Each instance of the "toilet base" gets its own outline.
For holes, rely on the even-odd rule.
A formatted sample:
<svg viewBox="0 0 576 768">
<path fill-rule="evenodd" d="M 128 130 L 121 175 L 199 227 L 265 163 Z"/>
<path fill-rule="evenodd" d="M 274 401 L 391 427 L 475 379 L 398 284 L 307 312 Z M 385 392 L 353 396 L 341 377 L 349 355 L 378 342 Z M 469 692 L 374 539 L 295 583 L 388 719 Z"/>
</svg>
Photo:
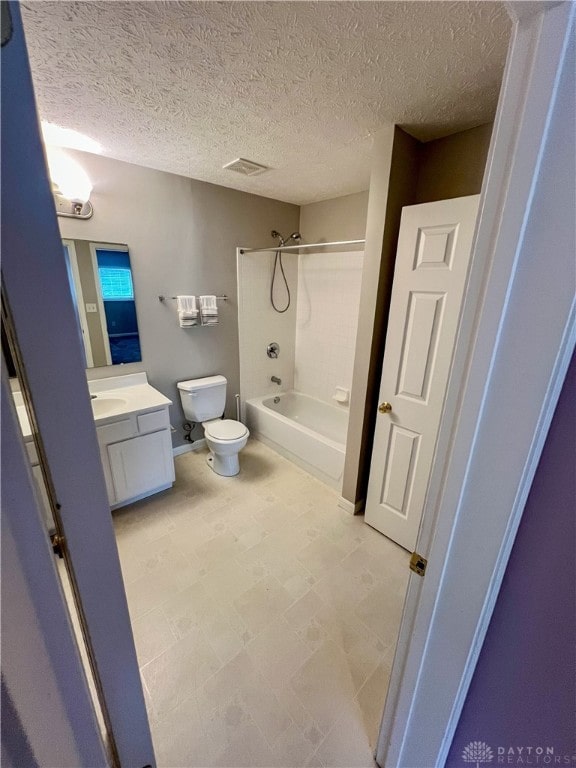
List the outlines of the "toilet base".
<svg viewBox="0 0 576 768">
<path fill-rule="evenodd" d="M 207 458 L 207 463 L 215 473 L 222 476 L 229 477 L 237 475 L 240 470 L 238 454 L 223 456 L 211 452 Z"/>
</svg>

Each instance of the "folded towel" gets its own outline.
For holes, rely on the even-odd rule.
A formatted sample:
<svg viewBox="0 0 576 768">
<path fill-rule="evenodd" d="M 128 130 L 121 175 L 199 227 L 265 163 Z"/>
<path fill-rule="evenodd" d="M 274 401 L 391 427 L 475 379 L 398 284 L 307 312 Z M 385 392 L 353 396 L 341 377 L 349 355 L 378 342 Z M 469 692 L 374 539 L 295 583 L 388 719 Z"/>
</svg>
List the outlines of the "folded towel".
<svg viewBox="0 0 576 768">
<path fill-rule="evenodd" d="M 205 295 L 199 297 L 200 307 L 201 311 L 210 310 L 218 311 L 217 302 L 215 295 Z"/>
<path fill-rule="evenodd" d="M 214 295 L 199 296 L 201 323 L 203 325 L 214 325 L 218 324 L 218 310 L 216 296 Z"/>
<path fill-rule="evenodd" d="M 198 324 L 198 312 L 196 300 L 196 297 L 192 295 L 182 295 L 177 297 L 177 305 L 180 327 L 190 327 Z"/>
<path fill-rule="evenodd" d="M 178 312 L 189 313 L 197 313 L 198 310 L 197 307 L 196 297 L 192 295 L 181 295 L 176 297 L 177 299 L 177 308 Z"/>
</svg>

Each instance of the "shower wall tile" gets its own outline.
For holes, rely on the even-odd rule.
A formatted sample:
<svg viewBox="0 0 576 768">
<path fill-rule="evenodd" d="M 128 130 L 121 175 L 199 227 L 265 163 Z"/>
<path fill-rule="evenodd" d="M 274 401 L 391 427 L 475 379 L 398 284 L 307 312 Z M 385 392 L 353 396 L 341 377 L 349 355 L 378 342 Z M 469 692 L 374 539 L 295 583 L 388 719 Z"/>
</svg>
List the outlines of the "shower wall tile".
<svg viewBox="0 0 576 768">
<path fill-rule="evenodd" d="M 239 254 L 237 263 L 238 279 L 240 386 L 243 415 L 245 401 L 250 398 L 289 390 L 294 387 L 294 372 L 297 298 L 298 292 L 298 257 L 293 254 L 283 254 L 284 269 L 291 293 L 291 306 L 284 314 L 278 314 L 272 307 L 270 301 L 270 287 L 275 253 L 271 253 Z M 275 297 L 279 306 L 284 307 L 286 296 L 280 270 L 277 270 Z M 267 344 L 274 341 L 280 345 L 279 359 L 269 359 L 266 353 Z M 270 382 L 272 374 L 282 379 L 282 386 Z"/>
<path fill-rule="evenodd" d="M 342 253 L 310 253 L 299 256 L 294 385 L 297 390 L 332 404 L 336 386 L 351 388 L 353 371 L 364 252 L 355 251 Z"/>
</svg>

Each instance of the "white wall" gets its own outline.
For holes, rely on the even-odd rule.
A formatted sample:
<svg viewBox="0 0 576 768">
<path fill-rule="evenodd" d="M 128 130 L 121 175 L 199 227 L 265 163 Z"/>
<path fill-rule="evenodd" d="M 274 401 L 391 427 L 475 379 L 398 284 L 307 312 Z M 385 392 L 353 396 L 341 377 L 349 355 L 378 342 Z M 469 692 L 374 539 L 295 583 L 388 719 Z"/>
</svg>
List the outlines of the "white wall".
<svg viewBox="0 0 576 768">
<path fill-rule="evenodd" d="M 173 401 L 170 420 L 179 431 L 172 437 L 176 446 L 184 443 L 180 427 L 183 420 L 176 384 L 180 380 L 221 373 L 229 380 L 227 413 L 234 416 L 234 394 L 239 391 L 239 375 L 236 246 L 257 247 L 270 242 L 270 229 L 288 233 L 297 229 L 299 221 L 298 206 L 87 153 L 69 151 L 93 180 L 94 217 L 87 221 L 59 218 L 62 237 L 128 244 L 133 271 L 137 311 L 143 359 L 141 363 L 88 370 L 89 379 L 146 370 L 152 384 Z M 220 304 L 220 325 L 212 328 L 181 329 L 178 325 L 174 302 L 159 303 L 158 294 L 175 295 L 179 293 L 204 294 L 228 294 L 230 301 Z"/>
<path fill-rule="evenodd" d="M 292 389 L 294 385 L 294 370 L 296 327 L 296 312 L 298 292 L 298 256 L 290 253 L 283 254 L 283 264 L 291 295 L 290 307 L 284 314 L 277 313 L 272 307 L 270 301 L 270 288 L 275 253 L 262 252 L 253 254 L 238 254 L 238 291 L 240 370 L 240 388 L 242 404 L 250 398 Z M 285 291 L 280 269 L 277 269 L 275 294 L 277 305 L 282 309 L 285 305 Z M 280 345 L 280 356 L 276 359 L 269 358 L 266 353 L 267 344 L 274 341 Z M 282 379 L 281 387 L 271 381 L 272 374 Z"/>
<path fill-rule="evenodd" d="M 336 385 L 351 389 L 353 371 L 363 263 L 363 252 L 319 253 L 307 253 L 299 256 L 294 386 L 297 390 L 335 405 L 332 398 Z"/>
</svg>

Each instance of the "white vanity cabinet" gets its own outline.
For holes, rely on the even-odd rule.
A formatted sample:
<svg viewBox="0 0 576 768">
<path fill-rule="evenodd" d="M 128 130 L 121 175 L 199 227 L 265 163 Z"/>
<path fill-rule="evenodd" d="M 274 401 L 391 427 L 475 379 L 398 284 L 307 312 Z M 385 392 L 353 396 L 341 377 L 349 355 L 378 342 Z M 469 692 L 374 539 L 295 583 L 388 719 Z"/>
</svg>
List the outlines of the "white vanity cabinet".
<svg viewBox="0 0 576 768">
<path fill-rule="evenodd" d="M 109 501 L 112 509 L 152 494 L 170 487 L 175 480 L 168 406 L 145 413 L 134 413 L 120 416 L 115 420 L 97 426 L 97 434 Z"/>
<path fill-rule="evenodd" d="M 157 390 L 150 386 L 145 371 L 122 376 L 99 379 L 88 382 L 101 458 L 109 502 L 112 509 L 116 508 L 171 487 L 175 479 L 169 413 L 170 400 Z M 31 464 L 32 471 L 44 512 L 47 526 L 51 532 L 55 527 L 40 464 L 22 394 L 16 390 L 13 395 L 19 421 Z"/>
</svg>

